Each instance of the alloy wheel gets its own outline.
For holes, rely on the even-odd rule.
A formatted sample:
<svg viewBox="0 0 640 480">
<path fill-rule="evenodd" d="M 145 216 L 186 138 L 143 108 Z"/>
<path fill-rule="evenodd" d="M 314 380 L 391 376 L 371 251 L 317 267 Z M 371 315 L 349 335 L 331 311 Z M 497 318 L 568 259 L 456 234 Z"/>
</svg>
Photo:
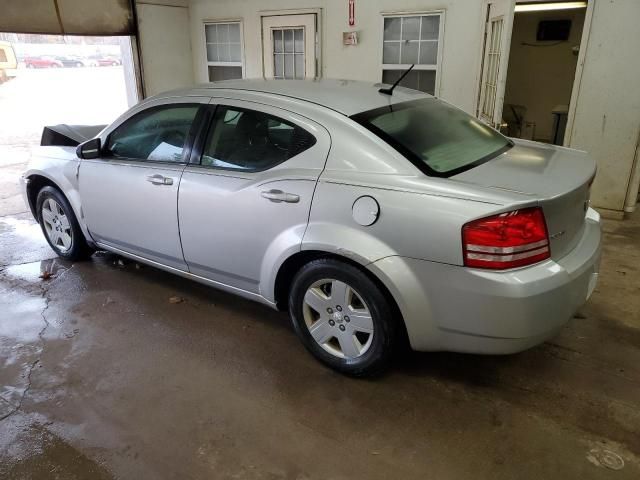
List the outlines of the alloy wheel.
<svg viewBox="0 0 640 480">
<path fill-rule="evenodd" d="M 371 346 L 374 333 L 374 325 L 370 310 L 362 298 L 354 289 L 344 282 L 334 279 L 323 279 L 313 283 L 307 290 L 304 297 L 303 314 L 306 325 L 313 339 L 327 352 L 339 358 L 358 358 L 367 352 Z"/>
<path fill-rule="evenodd" d="M 51 243 L 60 251 L 64 253 L 71 249 L 73 242 L 73 233 L 69 219 L 63 209 L 57 201 L 52 198 L 47 198 L 42 205 L 41 215 L 46 234 Z"/>
</svg>

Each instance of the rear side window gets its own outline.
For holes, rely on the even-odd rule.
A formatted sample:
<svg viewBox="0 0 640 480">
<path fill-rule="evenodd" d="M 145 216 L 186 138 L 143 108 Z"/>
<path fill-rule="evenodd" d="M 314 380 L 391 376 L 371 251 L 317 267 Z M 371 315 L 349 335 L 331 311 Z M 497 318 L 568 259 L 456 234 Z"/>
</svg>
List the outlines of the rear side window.
<svg viewBox="0 0 640 480">
<path fill-rule="evenodd" d="M 456 108 L 434 98 L 419 100 L 395 104 L 354 115 L 352 118 L 387 142 L 428 175 L 447 177 L 462 172 L 491 159 L 513 146 L 510 140 L 477 119 Z"/>
<path fill-rule="evenodd" d="M 107 143 L 106 152 L 114 157 L 164 162 L 174 162 L 179 163 L 183 161 L 184 148 L 198 109 L 199 105 L 172 104 L 160 107 L 154 107 L 139 113 L 127 120 L 110 134 Z"/>
<path fill-rule="evenodd" d="M 280 118 L 256 111 L 234 107 L 219 106 L 216 110 L 206 140 L 201 161 L 201 165 L 227 169 L 253 171 L 266 170 L 303 152 L 315 144 L 315 137 L 303 129 Z"/>
</svg>

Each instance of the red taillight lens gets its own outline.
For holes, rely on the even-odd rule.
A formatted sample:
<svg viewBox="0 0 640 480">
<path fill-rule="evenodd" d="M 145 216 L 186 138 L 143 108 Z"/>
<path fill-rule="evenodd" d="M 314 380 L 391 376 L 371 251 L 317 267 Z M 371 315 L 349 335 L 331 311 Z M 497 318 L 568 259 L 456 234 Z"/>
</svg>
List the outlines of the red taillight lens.
<svg viewBox="0 0 640 480">
<path fill-rule="evenodd" d="M 473 221 L 464 225 L 462 231 L 464 265 L 471 267 L 493 269 L 505 269 L 529 265 L 541 261 L 550 257 L 549 240 L 543 211 L 539 206 L 505 213 Z"/>
</svg>

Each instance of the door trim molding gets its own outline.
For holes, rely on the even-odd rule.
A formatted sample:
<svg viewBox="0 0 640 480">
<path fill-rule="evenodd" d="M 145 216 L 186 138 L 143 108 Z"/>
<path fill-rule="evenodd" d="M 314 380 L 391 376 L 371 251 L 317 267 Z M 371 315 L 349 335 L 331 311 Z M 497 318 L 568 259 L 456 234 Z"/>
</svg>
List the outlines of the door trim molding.
<svg viewBox="0 0 640 480">
<path fill-rule="evenodd" d="M 503 14 L 503 27 L 504 44 L 501 49 L 501 61 L 506 57 L 505 72 L 501 75 L 500 65 L 498 68 L 498 76 L 496 80 L 496 96 L 494 108 L 492 115 L 492 126 L 494 126 L 495 118 L 499 117 L 497 123 L 500 123 L 503 109 L 508 71 L 511 42 L 515 11 L 516 0 L 505 0 L 510 6 L 508 11 Z M 479 63 L 476 70 L 476 83 L 474 87 L 475 97 L 474 114 L 477 118 L 481 119 L 481 105 L 485 75 L 486 71 L 485 66 L 485 56 L 489 41 L 488 34 L 488 26 L 491 22 L 491 4 L 497 4 L 501 0 L 484 0 L 481 12 L 481 32 L 482 40 L 479 47 Z M 497 104 L 501 104 L 498 110 L 495 109 Z M 500 111 L 500 115 L 496 115 L 496 111 Z M 494 19 L 500 17 L 500 15 L 496 15 Z M 499 125 L 495 128 L 499 129 Z"/>
<path fill-rule="evenodd" d="M 478 64 L 476 69 L 474 89 L 474 96 L 473 115 L 479 119 L 481 87 L 484 67 L 484 53 L 487 40 L 487 30 L 486 26 L 489 21 L 489 6 L 490 0 L 484 0 L 481 7 L 480 24 L 480 29 L 481 41 L 479 42 L 478 55 L 477 54 Z"/>
</svg>

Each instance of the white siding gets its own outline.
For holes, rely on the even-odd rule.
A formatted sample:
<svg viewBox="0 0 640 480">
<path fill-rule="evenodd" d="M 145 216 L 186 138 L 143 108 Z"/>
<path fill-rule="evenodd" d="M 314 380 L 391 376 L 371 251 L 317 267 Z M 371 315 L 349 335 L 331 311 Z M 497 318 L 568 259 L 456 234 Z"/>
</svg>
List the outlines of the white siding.
<svg viewBox="0 0 640 480">
<path fill-rule="evenodd" d="M 592 201 L 596 206 L 619 211 L 623 209 L 640 131 L 640 57 L 638 53 L 640 46 L 640 30 L 638 23 L 640 16 L 640 2 L 636 0 L 609 0 L 605 2 L 598 0 L 595 5 L 582 78 L 578 92 L 576 113 L 568 146 L 589 151 L 598 161 L 598 172 L 592 193 Z"/>
<path fill-rule="evenodd" d="M 239 20 L 243 22 L 245 77 L 254 78 L 263 76 L 260 13 L 290 9 L 319 9 L 321 13 L 320 35 L 321 41 L 321 75 L 325 77 L 381 81 L 382 13 L 408 13 L 440 10 L 445 12 L 438 96 L 472 114 L 476 109 L 483 25 L 483 0 L 356 0 L 356 27 L 348 27 L 348 2 L 344 0 L 271 0 L 267 2 L 256 0 L 189 0 L 189 18 L 195 82 L 208 82 L 203 23 L 207 21 Z M 637 86 L 640 75 L 640 62 L 637 51 L 640 40 L 640 0 L 596 0 L 588 45 L 582 45 L 586 52 L 582 78 L 577 96 L 575 117 L 567 132 L 568 146 L 589 151 L 597 159 L 599 170 L 592 194 L 593 205 L 622 212 L 627 194 L 638 188 L 629 184 L 640 131 L 640 90 Z M 342 31 L 359 31 L 359 46 L 342 46 Z"/>
<path fill-rule="evenodd" d="M 471 113 L 475 107 L 475 88 L 479 65 L 479 42 L 482 26 L 481 18 L 482 2 L 478 0 L 471 1 L 441 0 L 356 0 L 356 26 L 350 28 L 348 24 L 348 2 L 344 0 L 276 0 L 264 1 L 212 0 L 190 0 L 190 17 L 195 77 L 197 82 L 207 82 L 207 70 L 204 46 L 204 35 L 202 26 L 205 21 L 226 20 L 242 20 L 244 34 L 245 76 L 250 79 L 263 76 L 260 12 L 265 13 L 269 10 L 320 8 L 322 17 L 320 28 L 321 40 L 321 71 L 323 77 L 376 81 L 380 81 L 382 76 L 381 62 L 382 42 L 382 12 L 425 12 L 437 10 L 445 10 L 444 34 L 439 96 Z M 343 46 L 342 41 L 342 31 L 359 30 L 359 44 L 355 46 Z"/>
<path fill-rule="evenodd" d="M 137 8 L 139 28 L 139 39 L 142 57 L 142 65 L 145 93 L 149 96 L 168 90 L 194 84 L 193 69 L 193 60 L 191 52 L 191 40 L 189 30 L 189 14 L 186 0 L 176 0 L 170 5 L 161 5 L 157 0 L 153 3 L 137 2 Z"/>
</svg>

